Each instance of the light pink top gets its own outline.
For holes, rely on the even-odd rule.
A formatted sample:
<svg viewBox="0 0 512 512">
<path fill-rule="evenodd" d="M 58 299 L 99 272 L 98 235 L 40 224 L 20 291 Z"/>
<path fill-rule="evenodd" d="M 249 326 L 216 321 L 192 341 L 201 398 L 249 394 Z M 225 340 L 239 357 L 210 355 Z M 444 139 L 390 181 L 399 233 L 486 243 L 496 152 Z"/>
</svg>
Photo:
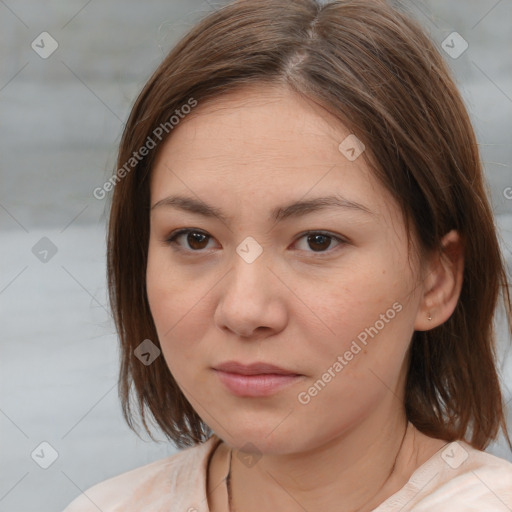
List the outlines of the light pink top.
<svg viewBox="0 0 512 512">
<path fill-rule="evenodd" d="M 462 440 L 448 444 L 415 470 L 406 485 L 378 506 L 372 512 L 512 512 L 512 463 L 490 454 L 473 448 Z M 209 440 L 202 444 L 181 451 L 171 456 L 140 467 L 104 481 L 93 486 L 75 499 L 63 512 L 153 512 L 209 512 L 206 494 L 206 477 L 209 457 L 221 441 L 217 436 L 213 435 Z"/>
</svg>

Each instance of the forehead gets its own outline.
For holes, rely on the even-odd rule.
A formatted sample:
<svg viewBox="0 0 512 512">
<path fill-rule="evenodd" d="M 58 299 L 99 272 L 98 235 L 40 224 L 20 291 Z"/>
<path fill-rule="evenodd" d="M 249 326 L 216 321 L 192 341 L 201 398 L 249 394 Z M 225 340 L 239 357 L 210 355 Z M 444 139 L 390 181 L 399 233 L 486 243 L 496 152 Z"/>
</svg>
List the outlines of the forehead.
<svg viewBox="0 0 512 512">
<path fill-rule="evenodd" d="M 202 155 L 234 157 L 242 161 L 248 159 L 238 150 L 243 147 L 250 151 L 256 149 L 265 157 L 294 156 L 300 146 L 302 155 L 309 155 L 308 160 L 312 160 L 325 152 L 326 146 L 338 145 L 350 132 L 344 125 L 331 114 L 308 99 L 283 86 L 271 85 L 251 85 L 199 104 L 172 132 L 165 146 L 172 146 L 175 154 L 200 150 Z M 188 147 L 181 147 L 184 140 L 188 143 Z M 221 142 L 222 151 L 215 151 Z"/>
<path fill-rule="evenodd" d="M 337 192 L 355 201 L 365 204 L 372 203 L 372 210 L 385 210 L 392 215 L 389 193 L 377 182 L 362 156 L 351 162 L 338 147 L 351 134 L 350 130 L 331 114 L 312 101 L 282 86 L 249 86 L 214 99 L 201 103 L 175 127 L 159 151 L 151 175 L 151 204 L 172 193 L 184 192 L 201 197 L 214 196 L 225 203 L 227 197 L 236 197 L 240 200 L 251 200 L 260 204 L 267 202 L 273 197 L 296 199 L 303 196 L 324 195 Z"/>
</svg>

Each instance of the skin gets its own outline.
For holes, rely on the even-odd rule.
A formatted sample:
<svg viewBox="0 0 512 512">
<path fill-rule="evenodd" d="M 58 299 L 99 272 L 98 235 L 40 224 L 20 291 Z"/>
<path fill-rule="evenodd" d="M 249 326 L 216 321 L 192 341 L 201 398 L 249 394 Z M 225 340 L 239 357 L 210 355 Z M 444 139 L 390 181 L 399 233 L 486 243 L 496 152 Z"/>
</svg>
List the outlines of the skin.
<svg viewBox="0 0 512 512">
<path fill-rule="evenodd" d="M 350 162 L 337 147 L 351 132 L 318 105 L 280 86 L 252 86 L 201 104 L 176 127 L 160 151 L 150 178 L 151 206 L 175 193 L 206 201 L 231 217 L 227 223 L 167 206 L 152 208 L 147 273 L 147 294 L 165 359 L 181 390 L 202 418 L 223 441 L 209 465 L 209 508 L 214 512 L 227 510 L 225 487 L 216 485 L 224 478 L 228 449 L 233 447 L 232 495 L 236 509 L 250 512 L 265 509 L 294 511 L 335 510 L 342 511 L 371 510 L 404 485 L 414 470 L 447 443 L 443 440 L 426 437 L 406 421 L 403 398 L 409 345 L 414 330 L 428 330 L 448 320 L 456 305 L 462 284 L 463 258 L 458 234 L 452 231 L 443 238 L 444 254 L 414 254 L 409 263 L 405 226 L 399 210 L 389 193 L 378 183 L 362 157 Z M 227 390 L 211 367 L 228 360 L 269 362 L 304 375 L 299 381 L 269 397 L 237 397 Z M 372 326 L 396 301 L 403 307 L 308 404 L 301 404 L 296 396 L 308 390 L 366 328 Z M 367 206 L 373 215 L 353 209 L 330 208 L 276 223 L 268 218 L 271 210 L 277 206 L 334 193 Z M 248 264 L 235 250 L 248 235 L 254 238 L 264 250 L 254 262 Z M 189 245 L 186 234 L 170 245 L 164 240 L 179 228 L 197 229 L 211 237 Z M 347 240 L 344 244 L 328 238 L 314 244 L 303 233 L 320 231 Z M 262 456 L 254 466 L 247 467 L 237 455 L 253 453 Z"/>
</svg>

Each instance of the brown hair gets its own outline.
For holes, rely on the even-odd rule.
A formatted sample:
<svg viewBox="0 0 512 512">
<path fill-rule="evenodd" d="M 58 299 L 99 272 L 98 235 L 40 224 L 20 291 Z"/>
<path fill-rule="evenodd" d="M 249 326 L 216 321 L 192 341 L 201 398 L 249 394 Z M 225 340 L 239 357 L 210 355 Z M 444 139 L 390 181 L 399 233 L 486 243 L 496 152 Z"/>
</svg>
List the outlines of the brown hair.
<svg viewBox="0 0 512 512">
<path fill-rule="evenodd" d="M 477 449 L 485 449 L 502 428 L 510 446 L 497 370 L 493 320 L 501 287 L 509 330 L 512 334 L 512 310 L 506 272 L 485 187 L 477 143 L 466 109 L 442 57 L 417 23 L 399 9 L 377 0 L 344 0 L 321 5 L 314 0 L 238 0 L 205 17 L 179 41 L 146 84 L 135 103 L 125 127 L 118 156 L 118 169 L 125 168 L 113 192 L 108 233 L 108 275 L 109 297 L 121 343 L 120 396 L 126 421 L 134 429 L 130 399 L 134 390 L 144 428 L 153 439 L 145 418 L 148 409 L 165 435 L 180 448 L 204 441 L 212 434 L 180 390 L 162 356 L 146 367 L 134 355 L 134 350 L 145 338 L 159 344 L 147 298 L 145 277 L 149 235 L 149 177 L 157 150 L 151 150 L 125 170 L 135 151 L 146 144 L 156 128 L 166 123 L 174 112 L 193 98 L 200 104 L 249 84 L 283 84 L 329 111 L 356 134 L 376 158 L 372 170 L 397 201 L 410 234 L 411 225 L 422 251 L 439 251 L 442 235 L 455 228 L 464 240 L 465 269 L 460 297 L 453 315 L 441 325 L 429 331 L 413 332 L 405 395 L 405 408 L 408 419 L 425 435 L 449 441 L 464 439 Z"/>
</svg>

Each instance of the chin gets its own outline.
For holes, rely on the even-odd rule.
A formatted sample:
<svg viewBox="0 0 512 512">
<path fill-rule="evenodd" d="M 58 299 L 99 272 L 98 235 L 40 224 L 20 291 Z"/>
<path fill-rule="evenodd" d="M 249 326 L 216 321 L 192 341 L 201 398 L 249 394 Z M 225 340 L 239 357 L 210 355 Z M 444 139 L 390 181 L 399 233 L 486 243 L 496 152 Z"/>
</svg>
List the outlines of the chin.
<svg viewBox="0 0 512 512">
<path fill-rule="evenodd" d="M 278 420 L 268 421 L 264 421 L 261 417 L 257 420 L 249 422 L 245 425 L 234 421 L 228 423 L 234 426 L 229 427 L 229 433 L 224 429 L 215 430 L 216 434 L 228 445 L 232 448 L 249 453 L 274 455 L 294 453 L 303 449 L 308 449 L 308 442 L 305 438 L 304 429 L 297 425 L 290 424 L 285 427 L 282 421 L 287 416 L 285 412 Z"/>
</svg>

